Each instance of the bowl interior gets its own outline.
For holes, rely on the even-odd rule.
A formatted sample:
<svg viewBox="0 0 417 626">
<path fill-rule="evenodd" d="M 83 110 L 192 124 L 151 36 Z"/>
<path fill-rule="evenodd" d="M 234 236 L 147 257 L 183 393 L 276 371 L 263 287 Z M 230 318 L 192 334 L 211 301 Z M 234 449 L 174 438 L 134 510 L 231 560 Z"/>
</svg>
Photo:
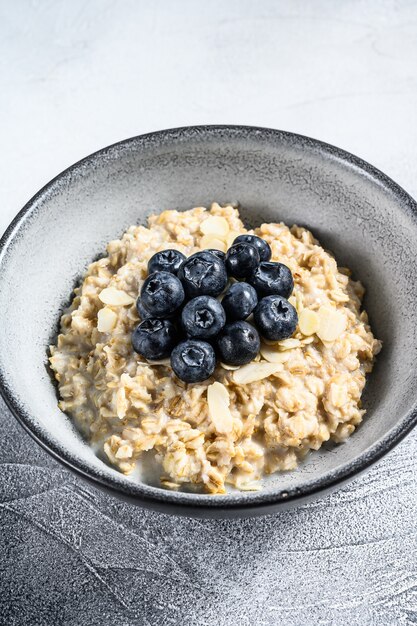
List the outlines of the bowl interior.
<svg viewBox="0 0 417 626">
<path fill-rule="evenodd" d="M 414 320 L 417 298 L 414 252 L 417 248 L 417 227 L 410 197 L 370 168 L 363 170 L 355 159 L 349 160 L 345 154 L 308 139 L 275 131 L 235 128 L 200 128 L 159 133 L 122 142 L 90 157 L 59 176 L 30 202 L 27 214 L 10 230 L 1 254 L 0 321 L 0 370 L 8 396 L 28 427 L 50 448 L 87 474 L 124 492 L 175 502 L 208 502 L 214 506 L 267 500 L 282 493 L 302 493 L 308 486 L 321 484 L 376 451 L 413 410 L 417 355 L 416 325 Z M 148 214 L 169 208 L 181 210 L 214 202 L 239 202 L 244 220 L 252 227 L 268 220 L 308 226 L 324 246 L 335 253 L 338 263 L 350 267 L 367 289 L 365 304 L 375 334 L 385 342 L 375 370 L 369 378 L 364 399 L 367 415 L 362 425 L 346 443 L 312 453 L 298 471 L 267 477 L 262 493 L 232 493 L 220 499 L 202 495 L 171 493 L 124 477 L 98 459 L 57 407 L 56 391 L 48 372 L 46 348 L 54 336 L 62 308 L 69 300 L 71 291 L 91 260 L 103 253 L 107 242 L 120 236 L 130 224 L 144 223 Z"/>
</svg>

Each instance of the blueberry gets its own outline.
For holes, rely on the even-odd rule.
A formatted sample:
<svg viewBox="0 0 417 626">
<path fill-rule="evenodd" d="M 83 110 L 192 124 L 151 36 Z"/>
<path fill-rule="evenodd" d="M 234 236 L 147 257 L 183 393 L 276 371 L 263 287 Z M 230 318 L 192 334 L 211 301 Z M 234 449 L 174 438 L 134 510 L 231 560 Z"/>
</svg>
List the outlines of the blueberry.
<svg viewBox="0 0 417 626">
<path fill-rule="evenodd" d="M 172 321 L 153 318 L 148 318 L 141 322 L 135 329 L 132 334 L 132 346 L 135 351 L 147 359 L 152 360 L 157 360 L 168 357 L 178 341 L 178 333 Z"/>
<path fill-rule="evenodd" d="M 206 251 L 202 251 L 192 255 L 182 263 L 178 272 L 178 277 L 182 282 L 186 295 L 191 298 L 201 295 L 206 295 L 217 296 L 223 291 L 227 283 L 227 272 L 224 264 L 217 256 L 210 252 Z"/>
<path fill-rule="evenodd" d="M 269 261 L 271 257 L 272 253 L 271 249 L 268 243 L 263 239 L 255 235 L 248 234 L 239 235 L 232 243 L 235 244 L 243 242 L 248 243 L 256 247 L 258 251 L 261 261 Z"/>
<path fill-rule="evenodd" d="M 181 318 L 182 326 L 188 337 L 192 337 L 202 339 L 208 339 L 218 334 L 225 324 L 226 320 L 224 309 L 218 300 L 210 296 L 202 295 L 191 300 L 183 307 Z"/>
<path fill-rule="evenodd" d="M 236 321 L 225 326 L 216 339 L 216 346 L 222 362 L 232 365 L 243 365 L 253 360 L 259 352 L 260 346 L 260 338 L 256 329 L 251 325 L 244 321 Z"/>
<path fill-rule="evenodd" d="M 189 339 L 178 344 L 171 353 L 171 367 L 178 378 L 185 382 L 189 383 L 202 382 L 211 376 L 214 371 L 216 364 L 216 359 L 213 347 L 205 341 Z"/>
<path fill-rule="evenodd" d="M 226 292 L 222 300 L 222 305 L 226 314 L 227 319 L 231 321 L 238 320 L 244 320 L 250 315 L 258 303 L 258 299 L 256 291 L 252 286 L 244 282 L 239 282 L 232 284 Z"/>
<path fill-rule="evenodd" d="M 298 322 L 298 318 L 296 310 L 286 299 L 278 295 L 270 295 L 260 300 L 254 311 L 254 320 L 261 335 L 268 340 L 276 341 L 288 338 L 294 333 Z"/>
<path fill-rule="evenodd" d="M 164 271 L 176 274 L 181 264 L 186 258 L 186 256 L 180 252 L 174 249 L 168 249 L 156 253 L 151 257 L 148 263 L 148 273 L 150 274 L 156 271 Z"/>
<path fill-rule="evenodd" d="M 276 262 L 261 262 L 251 275 L 246 279 L 256 290 L 260 296 L 274 295 L 275 294 L 288 298 L 293 291 L 294 283 L 292 274 L 289 268 L 284 264 Z"/>
<path fill-rule="evenodd" d="M 227 252 L 226 257 L 226 266 L 229 274 L 236 278 L 244 278 L 253 272 L 257 267 L 259 265 L 260 259 L 259 253 L 255 246 L 244 242 L 240 242 L 232 245 Z"/>
<path fill-rule="evenodd" d="M 181 306 L 173 312 L 169 314 L 159 315 L 151 314 L 146 308 L 143 304 L 142 300 L 139 296 L 136 302 L 136 308 L 138 313 L 141 320 L 147 319 L 153 317 L 157 317 L 163 319 L 170 319 L 177 318 L 181 315 L 182 306 Z"/>
<path fill-rule="evenodd" d="M 140 297 L 137 298 L 136 305 L 137 311 L 141 320 L 143 320 L 152 317 L 152 316 L 149 311 L 145 308 L 142 301 Z"/>
<path fill-rule="evenodd" d="M 161 271 L 150 274 L 145 280 L 142 287 L 140 296 L 144 307 L 155 317 L 163 317 L 168 315 L 177 309 L 183 303 L 185 295 L 183 287 L 179 279 L 174 275 L 168 272 Z"/>
<path fill-rule="evenodd" d="M 220 250 L 216 249 L 208 249 L 204 251 L 211 253 L 218 258 L 224 263 L 226 258 L 226 254 Z"/>
</svg>

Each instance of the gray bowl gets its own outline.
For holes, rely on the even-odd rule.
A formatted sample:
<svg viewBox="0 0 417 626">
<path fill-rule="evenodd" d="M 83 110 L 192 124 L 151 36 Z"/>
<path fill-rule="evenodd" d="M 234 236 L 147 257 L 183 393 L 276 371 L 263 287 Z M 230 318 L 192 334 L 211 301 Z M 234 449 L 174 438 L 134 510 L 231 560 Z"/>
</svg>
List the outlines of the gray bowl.
<svg viewBox="0 0 417 626">
<path fill-rule="evenodd" d="M 0 388 L 9 407 L 25 428 L 50 453 L 92 484 L 138 504 L 177 514 L 221 517 L 265 513 L 296 503 L 333 488 L 367 468 L 402 439 L 417 421 L 415 386 L 417 363 L 417 283 L 416 278 L 417 222 L 416 203 L 398 185 L 370 165 L 345 152 L 309 138 L 269 129 L 218 126 L 185 128 L 158 132 L 130 139 L 104 149 L 79 162 L 52 180 L 26 205 L 7 230 L 0 243 Z M 264 490 L 216 496 L 167 491 L 154 484 L 137 483 L 101 462 L 57 407 L 56 390 L 47 367 L 47 346 L 54 338 L 62 307 L 68 303 L 71 291 L 92 259 L 103 253 L 106 242 L 121 235 L 129 225 L 144 222 L 146 215 L 168 208 L 185 209 L 212 202 L 240 201 L 244 220 L 250 225 L 281 220 L 310 227 L 325 247 L 335 252 L 338 262 L 350 267 L 367 288 L 366 305 L 374 332 L 385 344 L 367 385 L 364 402 L 368 412 L 363 423 L 346 443 L 313 452 L 296 472 L 273 475 L 264 480 Z"/>
</svg>

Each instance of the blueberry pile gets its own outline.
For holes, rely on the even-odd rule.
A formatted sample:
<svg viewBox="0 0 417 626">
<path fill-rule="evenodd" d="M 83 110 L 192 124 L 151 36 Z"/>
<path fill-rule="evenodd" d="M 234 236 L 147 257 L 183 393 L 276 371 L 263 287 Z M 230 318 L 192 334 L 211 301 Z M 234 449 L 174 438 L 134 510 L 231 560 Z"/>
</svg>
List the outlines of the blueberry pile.
<svg viewBox="0 0 417 626">
<path fill-rule="evenodd" d="M 172 369 L 181 380 L 188 383 L 200 382 L 210 377 L 214 371 L 217 359 L 226 364 L 233 366 L 243 365 L 253 360 L 260 350 L 260 336 L 267 340 L 277 341 L 290 337 L 294 332 L 298 322 L 296 310 L 288 301 L 294 286 L 292 274 L 288 267 L 280 263 L 270 261 L 271 251 L 269 244 L 260 237 L 250 234 L 237 236 L 226 254 L 217 250 L 204 250 L 187 257 L 174 249 L 164 250 L 153 255 L 148 264 L 148 274 L 136 304 L 141 321 L 132 333 L 132 344 L 135 351 L 149 360 L 158 360 L 170 357 Z M 254 324 L 244 321 L 253 313 Z M 230 277 L 237 281 L 228 286 Z M 221 303 L 217 298 L 223 293 Z"/>
</svg>

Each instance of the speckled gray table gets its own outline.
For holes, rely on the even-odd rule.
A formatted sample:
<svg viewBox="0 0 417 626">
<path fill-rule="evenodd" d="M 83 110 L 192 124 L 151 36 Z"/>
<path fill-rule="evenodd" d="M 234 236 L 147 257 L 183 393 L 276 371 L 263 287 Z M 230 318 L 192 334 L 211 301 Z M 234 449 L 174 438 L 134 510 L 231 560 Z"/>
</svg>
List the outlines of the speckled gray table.
<svg viewBox="0 0 417 626">
<path fill-rule="evenodd" d="M 352 151 L 382 168 L 416 197 L 417 129 L 417 3 L 389 0 L 331 2 L 222 0 L 198 3 L 187 0 L 146 2 L 129 0 L 22 1 L 15 3 L 0 0 L 0 179 L 0 232 L 27 199 L 45 182 L 76 159 L 120 138 L 159 128 L 189 124 L 222 122 L 267 125 L 315 136 Z M 123 504 L 88 487 L 55 462 L 29 438 L 0 401 L 0 626 L 189 625 L 404 625 L 417 623 L 417 482 L 416 473 L 417 433 L 412 434 L 377 466 L 345 488 L 311 504 L 272 517 L 235 521 L 199 521 L 164 516 Z"/>
</svg>

